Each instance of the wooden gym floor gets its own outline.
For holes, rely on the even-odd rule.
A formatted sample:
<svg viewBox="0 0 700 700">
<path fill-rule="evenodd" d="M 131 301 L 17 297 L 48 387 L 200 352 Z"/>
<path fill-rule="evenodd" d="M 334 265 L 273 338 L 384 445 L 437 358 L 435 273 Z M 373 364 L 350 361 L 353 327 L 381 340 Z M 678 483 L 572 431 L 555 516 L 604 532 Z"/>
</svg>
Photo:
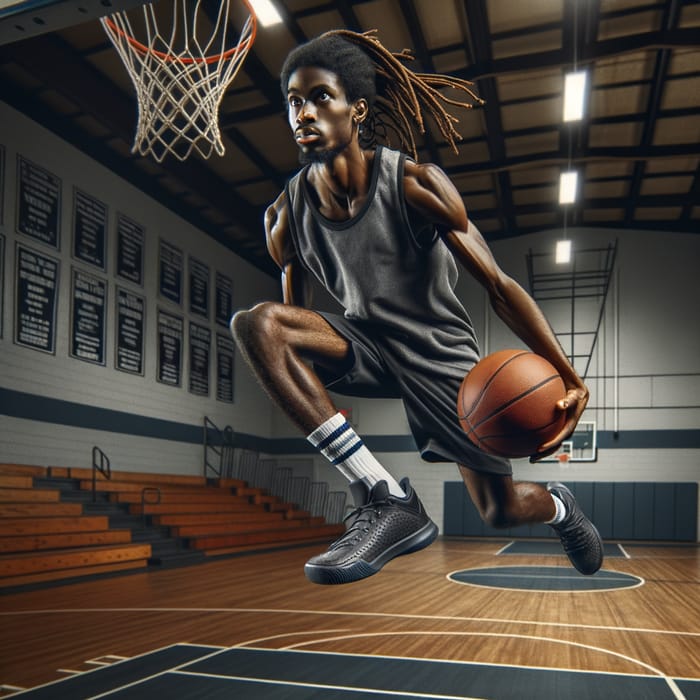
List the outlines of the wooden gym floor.
<svg viewBox="0 0 700 700">
<path fill-rule="evenodd" d="M 198 566 L 113 577 L 0 596 L 0 697 L 52 698 L 139 698 L 246 699 L 462 698 L 517 699 L 533 698 L 700 699 L 700 550 L 699 546 L 610 545 L 602 576 L 580 577 L 552 544 L 441 538 L 427 550 L 392 561 L 376 577 L 341 587 L 319 587 L 305 580 L 302 563 L 321 548 L 305 547 L 218 560 Z"/>
</svg>

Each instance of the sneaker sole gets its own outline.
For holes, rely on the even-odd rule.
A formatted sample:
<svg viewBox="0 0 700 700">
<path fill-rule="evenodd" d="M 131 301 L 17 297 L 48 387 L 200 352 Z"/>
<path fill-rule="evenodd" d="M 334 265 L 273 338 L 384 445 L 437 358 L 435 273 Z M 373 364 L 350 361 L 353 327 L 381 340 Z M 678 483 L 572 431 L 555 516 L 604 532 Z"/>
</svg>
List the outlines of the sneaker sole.
<svg viewBox="0 0 700 700">
<path fill-rule="evenodd" d="M 320 566 L 307 563 L 304 568 L 305 575 L 311 582 L 323 585 L 333 585 L 349 583 L 364 579 L 377 573 L 386 563 L 397 557 L 418 551 L 430 545 L 438 537 L 438 527 L 431 521 L 414 534 L 396 543 L 371 562 L 359 560 L 350 565 L 344 567 Z"/>
</svg>

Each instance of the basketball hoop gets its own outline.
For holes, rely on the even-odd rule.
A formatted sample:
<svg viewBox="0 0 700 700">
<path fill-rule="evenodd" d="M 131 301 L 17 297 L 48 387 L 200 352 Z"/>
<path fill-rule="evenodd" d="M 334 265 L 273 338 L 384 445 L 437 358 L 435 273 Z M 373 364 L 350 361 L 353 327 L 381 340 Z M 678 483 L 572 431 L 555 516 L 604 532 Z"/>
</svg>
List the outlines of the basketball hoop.
<svg viewBox="0 0 700 700">
<path fill-rule="evenodd" d="M 138 107 L 138 122 L 132 152 L 151 156 L 160 163 L 169 152 L 183 162 L 194 150 L 206 159 L 214 152 L 221 156 L 225 153 L 218 122 L 220 103 L 227 88 L 237 75 L 255 39 L 257 26 L 255 15 L 247 0 L 242 0 L 246 17 L 236 45 L 229 48 L 231 31 L 229 27 L 231 0 L 223 0 L 217 4 L 216 16 L 208 15 L 202 7 L 202 0 L 164 0 L 142 6 L 142 16 L 134 11 L 130 20 L 125 10 L 100 19 L 108 37 L 116 49 L 135 87 Z"/>
</svg>

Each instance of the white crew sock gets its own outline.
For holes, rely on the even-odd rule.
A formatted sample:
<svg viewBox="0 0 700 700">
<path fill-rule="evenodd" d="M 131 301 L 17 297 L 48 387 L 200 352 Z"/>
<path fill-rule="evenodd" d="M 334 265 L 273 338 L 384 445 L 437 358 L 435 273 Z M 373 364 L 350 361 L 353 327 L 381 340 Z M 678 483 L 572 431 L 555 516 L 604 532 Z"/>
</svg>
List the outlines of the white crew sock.
<svg viewBox="0 0 700 700">
<path fill-rule="evenodd" d="M 392 495 L 402 497 L 406 495 L 394 478 L 375 458 L 341 413 L 337 413 L 307 436 L 307 440 L 323 454 L 350 481 L 363 480 L 371 487 L 381 480 L 385 480 Z"/>
<path fill-rule="evenodd" d="M 558 524 L 562 522 L 566 516 L 566 508 L 563 502 L 554 494 L 550 493 L 555 505 L 555 513 L 554 517 L 550 520 L 544 522 L 547 524 L 554 525 Z"/>
</svg>

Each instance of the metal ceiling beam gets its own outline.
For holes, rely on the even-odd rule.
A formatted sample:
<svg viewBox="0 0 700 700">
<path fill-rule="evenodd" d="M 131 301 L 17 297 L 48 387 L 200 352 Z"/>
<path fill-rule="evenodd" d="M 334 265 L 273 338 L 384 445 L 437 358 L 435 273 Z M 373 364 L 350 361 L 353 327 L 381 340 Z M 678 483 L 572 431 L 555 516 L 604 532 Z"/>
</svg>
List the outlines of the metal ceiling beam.
<svg viewBox="0 0 700 700">
<path fill-rule="evenodd" d="M 682 207 L 687 203 L 688 195 L 676 194 L 674 195 L 649 195 L 638 198 L 637 207 L 660 208 Z M 581 199 L 582 210 L 606 209 L 613 209 L 624 210 L 627 202 L 627 197 L 601 197 Z M 529 204 L 523 204 L 518 207 L 518 215 L 548 214 L 553 212 L 558 203 L 554 201 Z M 499 209 L 495 208 L 471 210 L 472 216 L 484 219 L 492 219 L 497 217 Z M 624 221 L 619 221 L 619 225 L 628 225 Z"/>
<path fill-rule="evenodd" d="M 657 54 L 651 84 L 651 88 L 644 113 L 646 117 L 639 146 L 644 147 L 651 145 L 661 105 L 666 77 L 671 57 L 671 50 L 662 48 Z M 625 223 L 629 224 L 633 221 L 636 202 L 639 197 L 646 164 L 638 160 L 635 164 L 629 192 L 629 199 L 625 209 Z M 668 31 L 675 29 L 680 15 L 680 8 L 677 0 L 670 0 L 665 8 L 661 23 L 661 29 Z"/>
<path fill-rule="evenodd" d="M 604 147 L 586 148 L 579 158 L 579 162 L 591 161 L 608 162 L 618 160 L 630 161 L 641 160 L 648 160 L 656 158 L 667 159 L 667 158 L 700 156 L 700 144 L 680 144 L 676 145 L 653 145 L 646 148 L 640 148 L 636 146 Z M 558 150 L 508 158 L 498 161 L 489 161 L 481 163 L 455 165 L 444 168 L 448 175 L 483 173 L 491 173 L 518 168 L 526 168 L 531 165 L 540 166 L 545 164 L 556 165 L 568 162 L 568 154 Z"/>
<path fill-rule="evenodd" d="M 279 82 L 274 79 L 256 53 L 254 44 L 249 51 L 242 66 L 244 71 L 250 78 L 252 82 L 263 94 L 268 101 L 272 103 L 280 99 Z M 257 148 L 232 125 L 222 126 L 220 121 L 220 128 L 234 143 L 243 154 L 263 173 L 275 180 L 279 187 L 283 187 L 284 179 L 275 174 L 275 169 Z M 214 25 L 219 11 L 218 3 L 213 0 L 206 0 L 201 4 L 205 14 Z M 227 29 L 226 46 L 234 46 L 238 40 L 230 29 Z"/>
<path fill-rule="evenodd" d="M 283 20 L 284 25 L 299 45 L 307 42 L 308 38 L 301 27 L 293 13 L 290 12 L 283 2 L 276 2 L 275 6 Z"/>
<path fill-rule="evenodd" d="M 688 225 L 677 220 L 635 221 L 628 227 L 623 227 L 620 221 L 609 220 L 587 222 L 581 226 L 588 229 L 639 230 L 657 232 L 670 232 L 694 234 L 698 232 L 695 224 Z M 554 229 L 558 230 L 559 226 L 544 226 L 540 225 L 533 225 L 521 226 L 517 232 L 501 231 L 489 232 L 481 231 L 487 241 L 494 241 L 503 240 L 517 236 L 541 232 Z"/>
<path fill-rule="evenodd" d="M 656 32 L 622 37 L 619 43 L 616 39 L 598 42 L 585 39 L 585 54 L 579 62 L 586 64 L 614 56 L 646 50 L 658 50 L 662 35 L 666 37 L 666 45 L 670 48 L 696 48 L 700 41 L 700 29 L 677 29 L 671 32 Z M 569 63 L 569 57 L 562 48 L 557 50 L 481 62 L 468 55 L 468 68 L 451 71 L 451 75 L 476 82 L 483 78 L 536 69 L 558 69 Z M 269 107 L 254 108 L 237 113 L 232 119 L 242 121 L 272 114 L 279 113 L 274 99 Z M 430 59 L 448 51 L 465 51 L 465 44 L 458 44 L 429 50 Z M 596 90 L 640 85 L 647 81 L 632 81 L 628 83 L 597 86 Z M 696 71 L 685 75 L 669 76 L 669 80 L 696 77 Z M 261 81 L 261 85 L 265 85 L 265 81 Z M 231 92 L 235 95 L 235 87 Z M 595 4 L 597 0 L 590 0 Z"/>
<path fill-rule="evenodd" d="M 582 46 L 580 64 L 592 63 L 606 58 L 649 50 L 684 48 L 696 48 L 700 41 L 700 28 L 679 28 L 672 31 L 656 31 L 604 40 Z M 568 54 L 564 48 L 554 50 L 490 60 L 478 61 L 464 69 L 451 72 L 455 76 L 469 80 L 480 80 L 484 78 L 519 72 L 559 67 L 568 62 Z M 463 49 L 463 45 L 454 45 L 451 50 Z M 468 7 L 472 4 L 467 0 L 464 5 Z M 530 33 L 530 29 L 522 34 Z"/>
<path fill-rule="evenodd" d="M 406 0 L 400 4 L 403 15 L 411 36 L 414 54 L 423 66 L 423 72 L 435 73 L 435 66 L 429 52 L 416 10 L 414 0 Z M 429 154 L 430 161 L 434 164 L 442 167 L 442 160 L 440 156 L 434 139 L 428 130 L 423 136 L 424 140 L 424 144 Z"/>
<path fill-rule="evenodd" d="M 698 165 L 694 174 L 693 180 L 688 192 L 688 196 L 681 215 L 681 220 L 685 223 L 690 224 L 694 208 L 700 208 L 700 165 Z M 698 229 L 700 229 L 700 225 L 696 220 L 695 224 Z"/>
<path fill-rule="evenodd" d="M 583 44 L 586 30 L 584 18 L 580 17 L 580 4 L 574 0 L 564 1 L 563 14 L 563 22 L 561 27 L 562 45 L 564 49 L 569 48 L 570 52 L 569 61 L 563 65 L 561 85 L 563 94 L 564 80 L 564 73 L 579 70 L 578 61 L 580 48 Z M 562 152 L 566 150 L 568 154 L 567 169 L 573 169 L 584 146 L 583 137 L 583 119 L 575 122 L 564 123 L 563 121 L 558 124 L 559 130 L 559 147 Z M 577 225 L 581 215 L 581 196 L 573 204 L 563 207 L 558 207 L 563 226 L 572 225 Z"/>
<path fill-rule="evenodd" d="M 343 20 L 345 28 L 357 32 L 362 32 L 362 28 L 355 12 L 351 4 L 348 0 L 342 0 L 333 4 L 335 9 L 339 12 Z"/>
<path fill-rule="evenodd" d="M 485 100 L 486 139 L 491 161 L 499 162 L 507 159 L 495 77 L 483 77 L 478 84 L 478 91 L 481 98 Z M 492 62 L 491 44 L 489 39 L 490 31 L 485 0 L 464 0 L 464 8 L 468 21 L 470 42 L 477 64 L 488 64 Z M 497 197 L 502 208 L 499 215 L 499 220 L 504 228 L 515 230 L 517 226 L 509 174 L 505 169 L 495 171 L 498 184 Z"/>
</svg>

